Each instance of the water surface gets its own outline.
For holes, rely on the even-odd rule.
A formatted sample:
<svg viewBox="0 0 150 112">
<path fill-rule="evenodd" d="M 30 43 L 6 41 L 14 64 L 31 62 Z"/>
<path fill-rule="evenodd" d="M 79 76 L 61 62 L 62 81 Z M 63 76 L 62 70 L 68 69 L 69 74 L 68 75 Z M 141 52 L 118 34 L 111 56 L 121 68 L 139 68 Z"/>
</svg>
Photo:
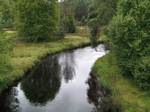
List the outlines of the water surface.
<svg viewBox="0 0 150 112">
<path fill-rule="evenodd" d="M 5 95 L 0 103 L 0 108 L 2 112 L 106 112 L 103 110 L 102 101 L 103 93 L 100 89 L 96 77 L 90 74 L 91 68 L 97 59 L 105 55 L 107 51 L 106 51 L 104 45 L 100 45 L 96 48 L 87 47 L 71 51 L 58 54 L 57 55 L 49 56 L 40 63 L 29 73 L 28 73 L 26 77 L 15 86 L 10 89 Z"/>
</svg>

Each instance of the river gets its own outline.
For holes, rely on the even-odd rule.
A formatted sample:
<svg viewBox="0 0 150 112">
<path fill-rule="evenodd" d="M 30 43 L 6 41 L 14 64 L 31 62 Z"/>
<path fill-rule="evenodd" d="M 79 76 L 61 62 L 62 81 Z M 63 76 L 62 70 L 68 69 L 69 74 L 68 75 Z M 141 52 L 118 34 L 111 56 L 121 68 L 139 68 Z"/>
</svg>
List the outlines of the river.
<svg viewBox="0 0 150 112">
<path fill-rule="evenodd" d="M 0 104 L 0 112 L 106 112 L 110 112 L 110 107 L 102 101 L 105 92 L 100 86 L 97 77 L 91 74 L 91 69 L 96 60 L 104 55 L 109 51 L 105 50 L 105 45 L 100 45 L 96 48 L 89 47 L 81 48 L 74 50 L 57 54 L 55 55 L 51 55 L 44 59 L 32 70 L 27 74 L 25 78 L 24 78 L 14 86 L 9 89 L 1 99 Z"/>
</svg>

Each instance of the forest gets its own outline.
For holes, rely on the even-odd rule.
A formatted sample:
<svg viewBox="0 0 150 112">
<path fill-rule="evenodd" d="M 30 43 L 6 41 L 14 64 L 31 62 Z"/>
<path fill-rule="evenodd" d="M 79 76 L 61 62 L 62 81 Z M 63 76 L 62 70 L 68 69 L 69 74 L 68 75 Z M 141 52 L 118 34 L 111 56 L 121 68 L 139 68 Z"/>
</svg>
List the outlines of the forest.
<svg viewBox="0 0 150 112">
<path fill-rule="evenodd" d="M 100 78 L 99 84 L 111 91 L 111 98 L 113 101 L 113 105 L 119 105 L 121 112 L 150 112 L 150 36 L 150 0 L 59 0 L 0 0 L 0 93 L 1 93 L 23 77 L 29 70 L 34 68 L 44 57 L 66 51 L 91 45 L 93 49 L 102 43 L 110 50 L 106 55 L 96 61 L 92 68 L 91 72 Z M 49 63 L 57 65 L 53 59 Z M 114 110 L 111 112 L 118 112 L 118 110 Z M 102 112 L 98 110 L 92 112 Z M 34 90 L 36 88 L 29 88 Z M 103 112 L 110 112 L 109 110 Z M 17 112 L 23 112 L 21 111 L 14 111 Z M 41 75 L 38 72 L 37 75 Z M 43 80 L 47 80 L 44 77 Z M 1 96 L 0 98 L 0 104 L 1 102 Z M 35 112 L 30 110 L 29 112 Z M 77 110 L 72 112 L 78 112 Z M 30 82 L 31 79 L 28 77 Z M 86 112 L 90 111 L 82 111 Z"/>
</svg>

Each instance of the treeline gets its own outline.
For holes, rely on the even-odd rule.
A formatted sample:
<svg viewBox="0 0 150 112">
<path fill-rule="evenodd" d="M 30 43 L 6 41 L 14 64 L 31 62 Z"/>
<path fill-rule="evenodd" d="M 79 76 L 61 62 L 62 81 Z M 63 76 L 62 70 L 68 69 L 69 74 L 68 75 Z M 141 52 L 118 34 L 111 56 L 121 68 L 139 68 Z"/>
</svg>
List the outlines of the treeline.
<svg viewBox="0 0 150 112">
<path fill-rule="evenodd" d="M 4 0 L 0 1 L 0 27 L 1 29 L 5 28 L 9 28 L 13 29 L 17 31 L 19 36 L 18 37 L 24 41 L 31 42 L 35 42 L 48 41 L 52 39 L 60 38 L 64 37 L 66 33 L 72 33 L 76 32 L 76 25 L 85 25 L 86 23 L 87 18 L 88 14 L 88 9 L 89 1 L 91 0 L 63 0 L 58 2 L 58 0 L 29 0 L 31 1 L 23 0 Z"/>
</svg>

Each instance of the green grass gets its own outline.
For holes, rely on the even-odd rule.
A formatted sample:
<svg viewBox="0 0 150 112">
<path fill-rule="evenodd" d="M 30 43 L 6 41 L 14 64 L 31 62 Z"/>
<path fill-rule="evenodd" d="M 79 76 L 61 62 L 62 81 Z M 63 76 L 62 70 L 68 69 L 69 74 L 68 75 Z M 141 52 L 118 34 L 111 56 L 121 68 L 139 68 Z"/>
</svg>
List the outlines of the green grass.
<svg viewBox="0 0 150 112">
<path fill-rule="evenodd" d="M 55 41 L 50 42 L 36 43 L 24 43 L 17 40 L 17 38 L 11 39 L 15 42 L 13 43 L 16 43 L 14 48 L 11 54 L 11 59 L 12 71 L 7 75 L 5 74 L 0 76 L 0 91 L 1 91 L 6 88 L 10 85 L 16 80 L 21 78 L 24 74 L 25 72 L 31 68 L 41 60 L 41 59 L 49 54 L 53 54 L 70 49 L 78 48 L 79 47 L 89 44 L 89 39 L 86 37 L 82 37 L 78 35 L 69 34 L 63 39 Z M 6 32 L 6 38 L 11 38 L 12 34 L 15 38 L 15 32 L 14 32 L 8 31 L 10 32 Z"/>
<path fill-rule="evenodd" d="M 122 104 L 121 105 L 123 112 L 150 112 L 150 95 L 148 92 L 140 90 L 133 84 L 131 80 L 127 79 L 124 77 L 123 77 L 119 68 L 116 63 L 116 59 L 114 54 L 111 52 L 105 56 L 104 57 L 99 59 L 95 64 L 93 68 L 93 73 L 97 74 L 100 78 L 100 83 L 104 86 L 111 89 L 112 93 L 112 97 L 114 100 L 116 102 L 120 104 Z"/>
</svg>

